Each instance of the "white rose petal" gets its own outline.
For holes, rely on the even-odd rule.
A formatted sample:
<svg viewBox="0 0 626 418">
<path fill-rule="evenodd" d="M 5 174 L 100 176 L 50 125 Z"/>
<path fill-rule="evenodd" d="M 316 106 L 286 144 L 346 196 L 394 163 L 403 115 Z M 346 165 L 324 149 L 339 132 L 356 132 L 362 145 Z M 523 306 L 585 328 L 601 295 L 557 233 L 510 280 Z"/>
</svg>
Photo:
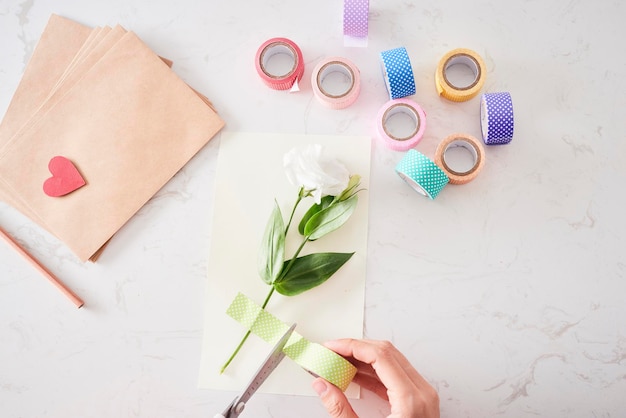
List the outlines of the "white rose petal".
<svg viewBox="0 0 626 418">
<path fill-rule="evenodd" d="M 325 155 L 323 147 L 319 144 L 311 144 L 309 145 L 295 148 L 286 153 L 283 160 L 286 174 L 289 180 L 294 186 L 301 187 L 310 192 L 316 203 L 320 203 L 322 197 L 327 195 L 336 196 L 340 194 L 347 186 L 349 182 L 349 171 L 338 161 Z"/>
</svg>

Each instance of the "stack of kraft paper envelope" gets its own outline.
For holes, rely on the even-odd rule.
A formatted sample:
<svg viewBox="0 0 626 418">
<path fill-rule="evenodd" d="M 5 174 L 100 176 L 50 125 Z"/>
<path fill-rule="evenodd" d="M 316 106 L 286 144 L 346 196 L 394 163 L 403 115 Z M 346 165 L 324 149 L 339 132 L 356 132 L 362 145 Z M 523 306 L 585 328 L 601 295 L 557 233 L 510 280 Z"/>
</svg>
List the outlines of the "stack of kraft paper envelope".
<svg viewBox="0 0 626 418">
<path fill-rule="evenodd" d="M 82 261 L 95 260 L 112 236 L 225 125 L 207 99 L 183 82 L 170 68 L 171 62 L 156 55 L 135 34 L 120 27 L 90 28 L 60 16 L 52 15 L 36 47 L 0 126 L 0 199 L 12 205 L 66 244 Z M 43 184 L 54 175 L 48 165 L 54 157 L 61 157 L 71 162 L 84 181 L 84 185 L 64 195 L 54 197 L 44 193 Z"/>
</svg>

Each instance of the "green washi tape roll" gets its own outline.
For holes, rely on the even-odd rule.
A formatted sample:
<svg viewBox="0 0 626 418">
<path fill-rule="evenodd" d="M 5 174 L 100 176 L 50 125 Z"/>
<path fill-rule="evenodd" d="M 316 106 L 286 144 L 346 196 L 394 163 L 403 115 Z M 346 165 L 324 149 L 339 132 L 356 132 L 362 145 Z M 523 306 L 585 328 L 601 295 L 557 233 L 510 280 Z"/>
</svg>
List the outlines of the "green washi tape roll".
<svg viewBox="0 0 626 418">
<path fill-rule="evenodd" d="M 445 172 L 431 160 L 423 154 L 411 148 L 404 156 L 397 165 L 395 169 L 399 176 L 416 191 L 432 199 L 434 199 L 444 187 L 448 183 L 449 179 Z"/>
<path fill-rule="evenodd" d="M 342 390 L 345 391 L 357 372 L 356 368 L 349 362 L 341 356 L 321 345 L 307 340 L 294 331 L 283 350 L 286 355 L 306 370 L 318 376 L 322 377 Z M 269 344 L 275 344 L 290 327 L 268 312 L 242 293 L 238 293 L 226 312 L 231 317 Z"/>
</svg>

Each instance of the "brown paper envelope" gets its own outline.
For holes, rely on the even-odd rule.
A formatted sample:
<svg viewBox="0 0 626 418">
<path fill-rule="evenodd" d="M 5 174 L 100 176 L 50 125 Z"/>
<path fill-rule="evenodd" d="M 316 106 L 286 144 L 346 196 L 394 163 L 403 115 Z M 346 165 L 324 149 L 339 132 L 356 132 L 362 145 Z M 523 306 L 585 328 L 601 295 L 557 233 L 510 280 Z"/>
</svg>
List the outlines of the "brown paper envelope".
<svg viewBox="0 0 626 418">
<path fill-rule="evenodd" d="M 0 147 L 17 132 L 43 102 L 76 54 L 90 34 L 93 29 L 57 15 L 52 15 L 45 28 L 26 67 L 21 80 L 8 107 L 0 126 Z"/>
<path fill-rule="evenodd" d="M 70 63 L 69 64 L 62 75 L 57 81 L 54 88 L 56 88 L 63 83 L 68 74 L 72 72 L 74 68 L 78 65 L 88 56 L 92 49 L 96 47 L 101 41 L 111 30 L 111 28 L 107 26 L 101 28 L 97 27 L 93 29 L 92 34 L 86 41 Z"/>
<path fill-rule="evenodd" d="M 214 111 L 142 42 L 132 33 L 120 41 L 79 80 L 43 118 L 0 152 L 0 181 L 37 215 L 48 230 L 58 237 L 84 261 L 93 255 L 132 216 L 223 127 L 224 123 Z M 52 198 L 43 193 L 42 184 L 50 175 L 47 168 L 49 160 L 55 155 L 62 155 L 72 160 L 85 178 L 87 185 L 64 197 Z"/>
<path fill-rule="evenodd" d="M 84 55 L 74 66 L 70 72 L 66 72 L 62 80 L 59 81 L 42 104 L 32 116 L 30 120 L 26 122 L 20 130 L 25 129 L 37 122 L 51 108 L 59 101 L 61 97 L 69 91 L 84 75 L 91 68 L 110 50 L 112 46 L 122 38 L 128 32 L 120 26 L 105 32 L 108 32 L 95 44 Z"/>
<path fill-rule="evenodd" d="M 0 150 L 8 142 L 24 123 L 28 121 L 36 110 L 43 102 L 68 65 L 92 32 L 91 28 L 57 15 L 52 14 L 41 36 L 25 69 L 24 73 L 4 116 L 0 125 Z M 0 187 L 0 199 L 11 205 L 16 206 L 15 200 Z"/>
<path fill-rule="evenodd" d="M 5 137 L 10 135 L 13 126 L 17 126 L 20 120 L 27 120 L 29 114 L 28 109 L 34 112 L 31 117 L 36 113 L 37 95 L 41 96 L 47 92 L 59 86 L 78 61 L 82 61 L 86 53 L 93 54 L 94 44 L 101 37 L 103 28 L 97 28 L 93 29 L 57 15 L 52 15 L 25 70 L 22 80 L 16 91 L 10 106 L 4 118 L 7 123 L 0 126 L 0 146 Z M 28 207 L 15 200 L 0 189 L 0 199 L 14 206 L 31 218 L 41 221 Z M 50 87 L 55 75 L 59 73 L 65 63 L 67 63 L 65 69 L 54 85 L 52 89 Z M 89 260 L 95 261 L 105 247 L 106 243 Z M 197 91 L 196 93 L 213 109 L 212 105 L 208 99 Z M 119 26 L 110 31 L 104 28 L 108 32 L 107 37 L 114 31 L 125 30 Z M 171 68 L 172 61 L 162 57 L 160 58 Z M 72 46 L 76 46 L 76 51 L 73 58 L 69 59 L 73 52 Z M 98 47 L 102 48 L 101 42 L 107 42 L 104 38 L 99 41 Z M 16 109 L 21 110 L 22 114 L 11 113 Z M 82 41 L 82 46 L 72 41 Z M 37 85 L 37 89 L 30 88 L 31 85 Z"/>
</svg>

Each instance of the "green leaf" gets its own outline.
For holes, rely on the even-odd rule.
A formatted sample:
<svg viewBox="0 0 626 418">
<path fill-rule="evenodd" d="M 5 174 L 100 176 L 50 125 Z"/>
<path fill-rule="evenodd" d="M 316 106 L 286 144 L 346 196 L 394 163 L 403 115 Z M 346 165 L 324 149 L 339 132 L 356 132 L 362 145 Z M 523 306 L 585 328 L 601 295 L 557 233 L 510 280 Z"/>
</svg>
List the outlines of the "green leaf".
<svg viewBox="0 0 626 418">
<path fill-rule="evenodd" d="M 328 207 L 335 198 L 332 196 L 324 196 L 321 200 L 320 204 L 313 204 L 307 211 L 304 215 L 298 226 L 298 230 L 301 235 L 304 235 L 304 229 L 306 224 L 311 217 L 315 214 L 324 209 Z"/>
<path fill-rule="evenodd" d="M 361 176 L 356 174 L 351 176 L 350 175 L 349 183 L 345 190 L 338 196 L 338 200 L 346 200 L 353 196 L 354 194 L 358 192 L 357 188 L 360 184 Z"/>
<path fill-rule="evenodd" d="M 316 253 L 296 258 L 291 267 L 281 279 L 274 282 L 273 286 L 281 295 L 292 296 L 297 295 L 305 291 L 313 288 L 323 283 L 327 280 L 342 266 L 351 258 L 354 253 Z M 286 266 L 290 261 L 285 261 Z"/>
<path fill-rule="evenodd" d="M 276 278 L 280 275 L 284 262 L 285 242 L 284 223 L 280 209 L 276 201 L 275 206 L 268 221 L 261 243 L 258 256 L 258 270 L 261 277 L 265 283 L 272 284 Z"/>
<path fill-rule="evenodd" d="M 348 199 L 334 202 L 328 207 L 314 214 L 307 222 L 304 229 L 304 235 L 309 237 L 310 240 L 315 240 L 341 227 L 349 218 L 355 210 L 358 200 L 358 196 L 354 195 Z"/>
</svg>

